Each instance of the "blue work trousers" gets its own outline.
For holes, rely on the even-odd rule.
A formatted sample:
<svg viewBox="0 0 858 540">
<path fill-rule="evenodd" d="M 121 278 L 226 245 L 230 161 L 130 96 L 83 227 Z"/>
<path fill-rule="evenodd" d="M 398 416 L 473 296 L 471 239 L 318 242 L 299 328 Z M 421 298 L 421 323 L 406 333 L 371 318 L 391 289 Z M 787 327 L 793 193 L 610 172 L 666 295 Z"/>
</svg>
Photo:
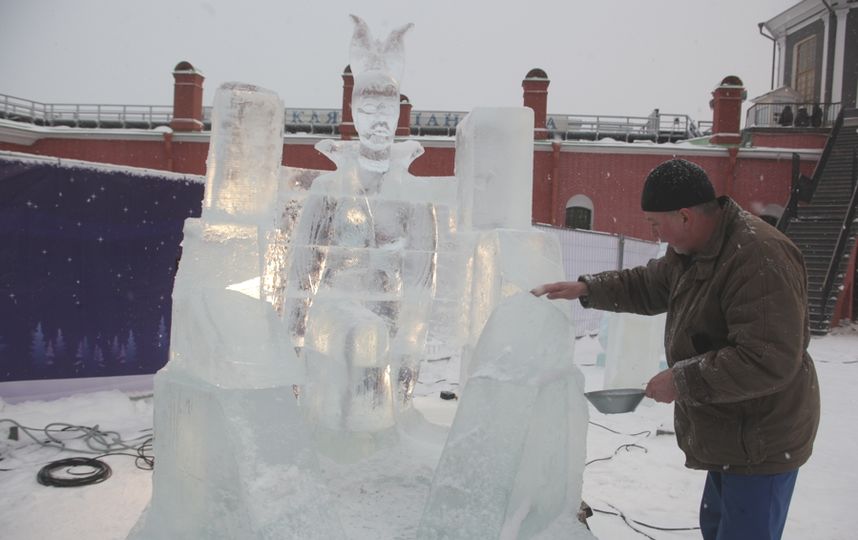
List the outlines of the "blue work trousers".
<svg viewBox="0 0 858 540">
<path fill-rule="evenodd" d="M 700 509 L 700 526 L 704 540 L 779 540 L 782 535 L 798 470 L 785 473 L 769 475 L 744 475 L 710 471 L 707 476 Z"/>
</svg>

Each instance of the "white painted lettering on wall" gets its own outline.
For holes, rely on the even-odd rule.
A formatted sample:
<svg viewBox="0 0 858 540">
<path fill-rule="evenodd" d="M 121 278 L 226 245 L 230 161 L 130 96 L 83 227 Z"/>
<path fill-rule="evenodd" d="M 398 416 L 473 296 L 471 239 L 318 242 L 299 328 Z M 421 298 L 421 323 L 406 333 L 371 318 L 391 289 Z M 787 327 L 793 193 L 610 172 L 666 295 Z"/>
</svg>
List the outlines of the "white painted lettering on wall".
<svg viewBox="0 0 858 540">
<path fill-rule="evenodd" d="M 337 126 L 342 122 L 340 109 L 286 109 L 286 124 L 298 125 Z M 431 127 L 455 129 L 467 113 L 463 112 L 431 111 L 412 111 L 410 119 L 410 127 Z M 548 116 L 546 120 L 546 129 L 555 130 L 559 127 L 566 127 L 566 116 Z"/>
</svg>

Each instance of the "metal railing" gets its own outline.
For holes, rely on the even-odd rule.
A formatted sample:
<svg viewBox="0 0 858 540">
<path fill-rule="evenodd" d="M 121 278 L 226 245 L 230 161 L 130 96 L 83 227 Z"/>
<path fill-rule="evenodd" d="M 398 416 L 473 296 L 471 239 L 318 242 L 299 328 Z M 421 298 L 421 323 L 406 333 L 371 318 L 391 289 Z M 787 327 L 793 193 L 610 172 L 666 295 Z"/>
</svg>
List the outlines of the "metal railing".
<svg viewBox="0 0 858 540">
<path fill-rule="evenodd" d="M 791 184 L 790 196 L 786 205 L 775 227 L 781 232 L 785 232 L 788 225 L 792 219 L 796 217 L 800 195 L 800 155 L 797 153 L 792 153 L 792 159 Z"/>
<path fill-rule="evenodd" d="M 755 104 L 747 110 L 745 128 L 763 127 L 768 128 L 774 127 L 781 128 L 805 128 L 809 127 L 824 128 L 829 128 L 833 126 L 841 110 L 841 103 L 792 102 L 794 103 L 760 104 Z"/>
<path fill-rule="evenodd" d="M 44 126 L 61 126 L 97 128 L 150 128 L 170 125 L 173 114 L 173 106 L 143 105 L 67 104 L 42 103 L 0 93 L 0 118 Z M 697 123 L 687 115 L 661 113 L 657 109 L 647 116 L 583 115 L 548 115 L 545 128 L 554 137 L 565 139 L 585 139 L 596 140 L 609 137 L 629 142 L 640 139 L 659 142 L 680 140 L 702 136 L 706 133 L 703 122 Z M 342 116 L 340 109 L 308 109 L 286 108 L 284 121 L 286 133 L 338 134 Z M 455 136 L 458 124 L 467 115 L 467 111 L 450 111 L 412 110 L 410 117 L 410 131 L 412 136 Z M 212 107 L 205 106 L 202 112 L 202 121 L 207 130 L 211 125 Z"/>
<path fill-rule="evenodd" d="M 647 116 L 583 115 L 549 115 L 545 127 L 552 135 L 565 139 L 596 139 L 610 138 L 630 142 L 636 140 L 652 140 L 657 142 L 672 141 L 699 137 L 705 135 L 696 122 L 687 115 L 682 114 L 660 113 L 657 109 Z"/>
<path fill-rule="evenodd" d="M 812 195 L 819 183 L 821 175 L 832 151 L 838 135 L 843 124 L 842 109 L 835 120 L 831 129 L 825 146 L 813 174 L 810 179 L 801 174 L 799 169 L 800 159 L 798 153 L 793 153 L 792 160 L 792 173 L 790 197 L 784 210 L 776 226 L 781 232 L 785 231 L 789 223 L 796 215 L 799 202 L 810 202 Z"/>
<path fill-rule="evenodd" d="M 99 127 L 118 128 L 150 128 L 162 125 L 168 125 L 172 117 L 173 110 L 172 106 L 134 105 L 80 104 L 43 103 L 7 95 L 0 94 L 0 118 L 28 123 L 41 126 Z"/>
<path fill-rule="evenodd" d="M 701 136 L 711 135 L 714 124 L 714 122 L 710 120 L 705 121 L 697 121 L 697 128 Z"/>
<path fill-rule="evenodd" d="M 851 178 L 852 194 L 847 212 L 842 222 L 834 252 L 829 264 L 822 290 L 821 299 L 821 309 L 822 307 L 824 316 L 827 312 L 827 308 L 830 301 L 836 302 L 838 294 L 832 298 L 829 298 L 835 281 L 838 277 L 838 272 L 841 261 L 845 251 L 848 238 L 852 235 L 853 223 L 858 205 L 858 171 L 858 158 L 853 147 Z"/>
</svg>

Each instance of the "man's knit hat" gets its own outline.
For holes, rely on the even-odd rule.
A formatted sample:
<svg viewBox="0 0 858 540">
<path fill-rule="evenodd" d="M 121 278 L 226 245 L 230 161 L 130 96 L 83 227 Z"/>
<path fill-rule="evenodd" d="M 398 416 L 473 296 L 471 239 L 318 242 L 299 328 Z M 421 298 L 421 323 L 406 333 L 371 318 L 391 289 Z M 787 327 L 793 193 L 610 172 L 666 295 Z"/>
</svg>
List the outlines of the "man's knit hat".
<svg viewBox="0 0 858 540">
<path fill-rule="evenodd" d="M 686 160 L 680 159 L 672 159 L 661 164 L 652 170 L 646 178 L 641 197 L 641 209 L 646 212 L 668 212 L 691 207 L 714 200 L 716 197 L 714 189 L 705 171 L 697 165 Z"/>
</svg>

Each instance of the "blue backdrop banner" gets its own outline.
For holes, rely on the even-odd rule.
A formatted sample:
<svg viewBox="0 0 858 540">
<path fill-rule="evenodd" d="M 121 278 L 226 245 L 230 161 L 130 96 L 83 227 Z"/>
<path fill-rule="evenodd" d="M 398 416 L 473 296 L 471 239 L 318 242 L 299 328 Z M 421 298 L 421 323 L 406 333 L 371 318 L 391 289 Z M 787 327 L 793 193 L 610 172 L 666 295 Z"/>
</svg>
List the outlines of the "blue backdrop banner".
<svg viewBox="0 0 858 540">
<path fill-rule="evenodd" d="M 202 177 L 154 171 L 2 154 L 0 158 L 0 382 L 29 380 L 152 374 L 165 364 L 168 356 L 172 285 L 180 257 L 184 219 L 200 215 L 204 186 Z"/>
</svg>

